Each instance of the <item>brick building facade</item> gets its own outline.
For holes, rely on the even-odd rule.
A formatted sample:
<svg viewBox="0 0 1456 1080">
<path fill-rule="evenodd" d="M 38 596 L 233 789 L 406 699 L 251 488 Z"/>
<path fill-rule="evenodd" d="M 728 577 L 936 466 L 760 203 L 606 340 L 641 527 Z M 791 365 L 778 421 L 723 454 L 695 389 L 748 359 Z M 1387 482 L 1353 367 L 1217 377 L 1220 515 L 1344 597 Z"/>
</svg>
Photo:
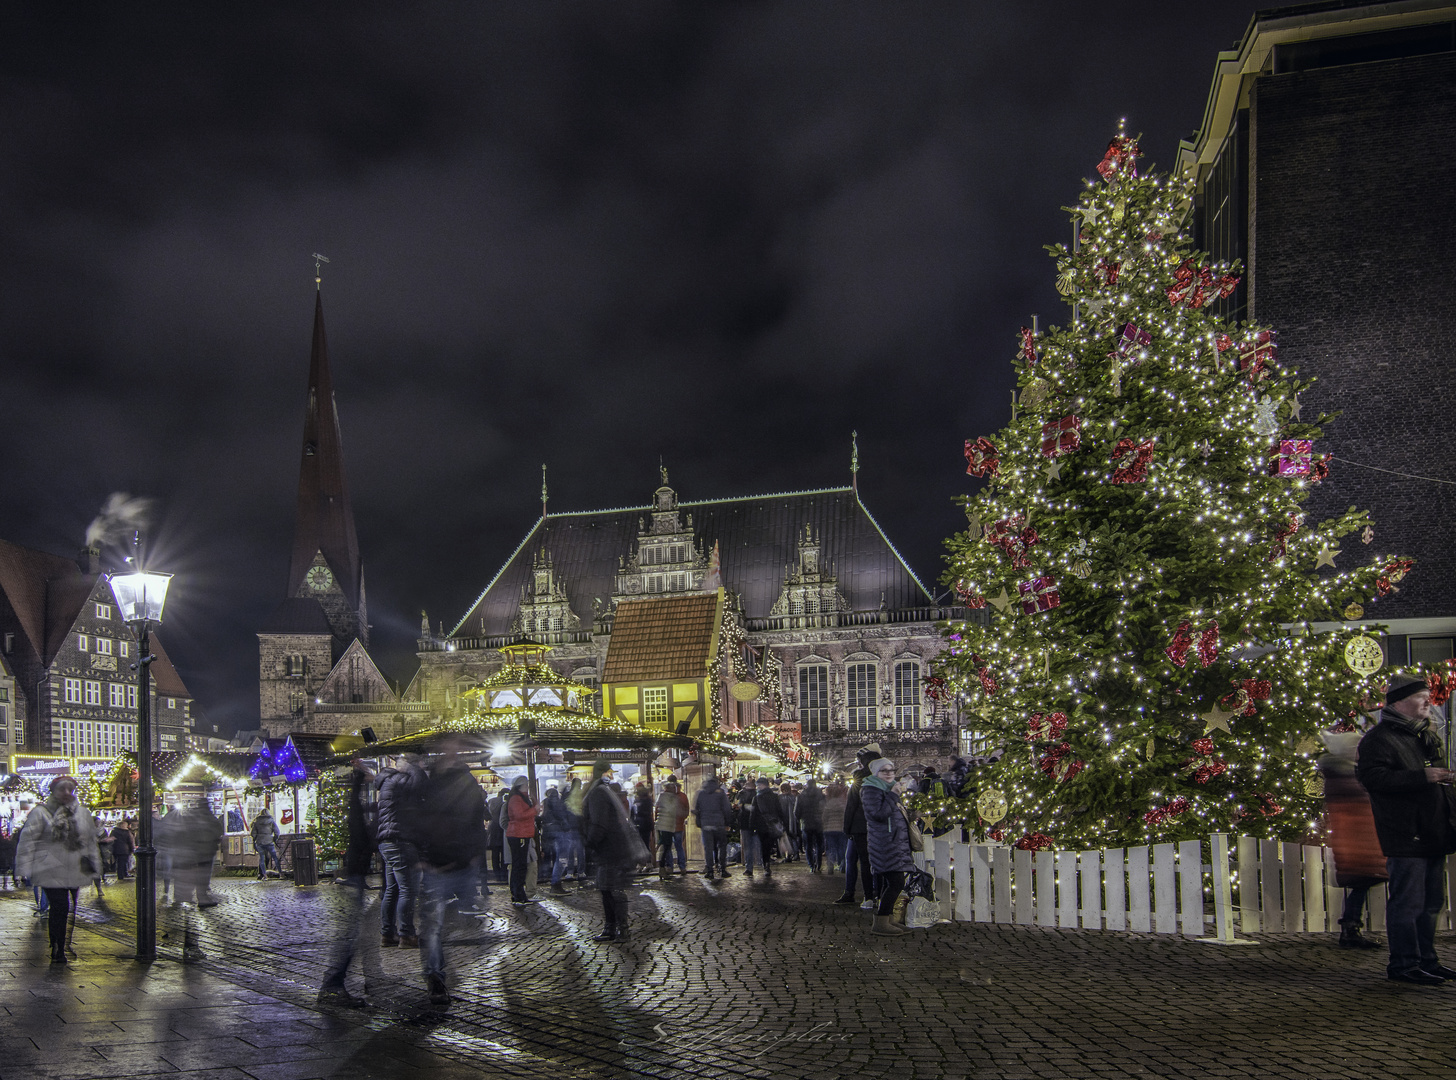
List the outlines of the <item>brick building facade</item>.
<svg viewBox="0 0 1456 1080">
<path fill-rule="evenodd" d="M 1347 537 L 1345 559 L 1351 565 L 1381 551 L 1414 556 L 1420 563 L 1398 592 L 1367 609 L 1367 617 L 1391 625 L 1388 649 L 1393 664 L 1451 658 L 1456 630 L 1456 552 L 1444 533 L 1456 509 L 1456 446 L 1437 427 L 1456 407 L 1456 384 L 1450 377 L 1450 358 L 1456 350 L 1456 266 L 1449 249 L 1456 232 L 1456 143 L 1456 5 L 1425 2 L 1370 4 L 1343 2 L 1260 11 L 1235 51 L 1220 54 L 1202 129 L 1180 148 L 1180 168 L 1196 178 L 1195 222 L 1200 245 L 1216 258 L 1245 261 L 1245 279 L 1223 313 L 1275 326 L 1282 359 L 1319 382 L 1301 398 L 1307 416 L 1338 411 L 1318 448 L 1335 455 L 1330 478 L 1314 490 L 1310 512 L 1323 518 L 1353 505 L 1369 510 L 1376 527 L 1372 546 Z"/>
</svg>

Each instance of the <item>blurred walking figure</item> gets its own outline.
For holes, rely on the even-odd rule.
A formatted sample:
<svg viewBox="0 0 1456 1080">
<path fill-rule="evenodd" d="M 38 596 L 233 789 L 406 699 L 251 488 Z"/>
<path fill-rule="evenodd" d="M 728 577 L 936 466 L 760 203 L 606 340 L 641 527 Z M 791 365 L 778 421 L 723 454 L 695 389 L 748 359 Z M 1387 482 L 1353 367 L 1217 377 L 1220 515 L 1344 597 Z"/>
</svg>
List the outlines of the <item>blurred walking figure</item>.
<svg viewBox="0 0 1456 1080">
<path fill-rule="evenodd" d="M 596 867 L 596 884 L 601 893 L 605 920 L 604 930 L 592 939 L 596 941 L 626 941 L 629 933 L 628 903 L 625 891 L 637 866 L 650 857 L 650 851 L 630 822 L 625 808 L 610 784 L 612 776 L 610 763 L 599 759 L 593 766 L 593 779 L 583 800 L 583 833 L 585 846 Z"/>
<path fill-rule="evenodd" d="M 857 875 L 862 882 L 865 899 L 862 908 L 873 909 L 877 886 L 871 867 L 867 839 L 867 828 L 862 803 L 863 783 L 871 775 L 868 763 L 881 757 L 879 743 L 869 743 L 857 753 L 858 768 L 854 771 L 852 784 L 847 795 L 844 819 L 844 830 L 848 839 L 846 855 L 845 891 L 835 904 L 853 904 L 855 900 L 855 880 Z"/>
<path fill-rule="evenodd" d="M 1376 830 L 1388 864 L 1389 890 L 1386 918 L 1390 954 L 1387 973 L 1390 980 L 1434 987 L 1456 978 L 1456 970 L 1440 964 L 1434 945 L 1436 919 L 1445 904 L 1444 857 L 1456 850 L 1456 838 L 1453 834 L 1451 795 L 1452 771 L 1444 767 L 1445 749 L 1429 718 L 1430 695 L 1426 681 L 1398 674 L 1391 678 L 1380 720 L 1362 739 L 1358 747 L 1356 777 L 1370 794 Z"/>
<path fill-rule="evenodd" d="M 736 822 L 740 835 L 740 844 L 746 877 L 753 877 L 755 864 L 765 861 L 757 836 L 753 831 L 752 818 L 754 799 L 756 795 L 756 786 L 750 783 L 743 786 L 738 793 L 736 809 Z"/>
<path fill-rule="evenodd" d="M 821 872 L 824 852 L 824 810 L 826 802 L 824 791 L 817 786 L 812 775 L 796 799 L 796 812 L 801 832 L 804 856 L 811 872 L 817 874 Z"/>
<path fill-rule="evenodd" d="M 458 755 L 459 742 L 449 742 L 427 770 L 421 798 L 419 841 L 423 872 L 420 948 L 430 1003 L 448 1006 L 450 998 L 446 982 L 442 937 L 447 905 L 454 895 L 469 903 L 475 895 L 484 826 L 485 802 L 481 788 Z"/>
<path fill-rule="evenodd" d="M 0 831 L 0 887 L 5 887 L 7 891 L 11 891 L 18 883 L 18 878 L 15 872 L 15 857 L 17 841 L 15 835 Z M 8 878 L 9 886 L 4 885 Z"/>
<path fill-rule="evenodd" d="M 369 832 L 364 805 L 363 790 L 373 776 L 360 760 L 354 759 L 350 782 L 346 818 L 348 840 L 343 859 L 343 875 L 342 886 L 345 891 L 344 931 L 336 943 L 317 997 L 318 1003 L 357 1008 L 367 1005 L 366 999 L 350 994 L 345 985 L 347 971 L 357 949 L 362 928 L 366 878 L 372 861 L 374 841 Z"/>
<path fill-rule="evenodd" d="M 728 827 L 733 813 L 728 797 L 716 777 L 709 777 L 697 795 L 693 809 L 694 819 L 701 832 L 705 859 L 704 872 L 705 880 L 712 880 L 716 869 L 718 875 L 725 878 L 729 876 L 726 868 Z"/>
<path fill-rule="evenodd" d="M 536 830 L 537 807 L 531 795 L 528 779 L 524 774 L 514 779 L 507 803 L 507 826 L 505 832 L 509 853 L 510 889 L 513 904 L 519 906 L 536 902 L 526 893 L 526 882 Z"/>
<path fill-rule="evenodd" d="M 205 801 L 197 801 L 166 816 L 171 826 L 166 832 L 175 891 L 175 902 L 180 903 L 192 900 L 199 908 L 215 906 L 218 901 L 209 890 L 214 861 L 225 829 Z"/>
<path fill-rule="evenodd" d="M 66 964 L 67 923 L 82 888 L 99 874 L 101 862 L 96 837 L 96 825 L 88 809 L 76 799 L 76 782 L 68 775 L 53 780 L 47 798 L 30 811 L 21 832 L 16 857 L 16 872 L 43 891 L 48 903 L 50 955 L 51 963 Z"/>
<path fill-rule="evenodd" d="M 579 813 L 573 811 L 566 799 L 554 786 L 548 789 L 542 802 L 541 823 L 544 837 L 549 838 L 554 853 L 550 891 L 563 895 L 566 891 L 561 883 L 563 875 L 569 875 L 574 866 L 576 876 L 581 877 L 583 853 Z"/>
<path fill-rule="evenodd" d="M 421 877 L 418 837 L 422 796 L 426 782 L 425 773 L 409 754 L 394 768 L 383 768 L 377 775 L 377 847 L 383 867 L 383 889 L 381 897 L 381 943 L 385 946 L 418 947 L 419 943 L 415 921 L 415 910 L 420 891 Z"/>
<path fill-rule="evenodd" d="M 655 825 L 655 807 L 648 787 L 641 781 L 635 785 L 630 807 L 630 819 L 649 854 L 646 861 L 650 865 L 652 858 L 650 853 L 656 850 Z"/>
<path fill-rule="evenodd" d="M 756 784 L 756 790 L 750 814 L 750 828 L 757 837 L 765 875 L 772 878 L 771 863 L 772 854 L 777 848 L 779 838 L 784 836 L 786 829 L 785 814 L 779 794 L 774 792 L 768 777 L 758 777 Z"/>
<path fill-rule="evenodd" d="M 822 814 L 824 829 L 824 840 L 830 873 L 844 872 L 847 838 L 844 830 L 844 821 L 849 789 L 838 777 L 825 787 Z"/>
<path fill-rule="evenodd" d="M 129 878 L 133 853 L 135 849 L 135 842 L 131 827 L 130 819 L 126 819 L 116 825 L 110 832 L 109 837 L 118 880 L 123 881 Z"/>
<path fill-rule="evenodd" d="M 864 780 L 862 794 L 863 811 L 867 826 L 867 842 L 870 865 L 879 882 L 879 898 L 872 933 L 880 935 L 898 935 L 907 931 L 892 919 L 894 903 L 903 889 L 907 874 L 915 868 L 909 840 L 909 823 L 896 787 L 894 762 L 880 757 L 869 764 L 871 775 Z"/>
<path fill-rule="evenodd" d="M 787 841 L 788 850 L 784 861 L 793 861 L 799 857 L 802 852 L 802 848 L 798 812 L 798 795 L 793 785 L 787 781 L 780 785 L 779 791 L 781 807 L 784 817 L 785 831 L 784 836 Z"/>
<path fill-rule="evenodd" d="M 1369 888 L 1387 881 L 1385 861 L 1376 833 L 1370 797 L 1356 778 L 1357 752 L 1362 733 L 1353 730 L 1346 732 L 1327 731 L 1320 734 L 1327 751 L 1317 762 L 1324 779 L 1326 829 L 1334 856 L 1336 884 L 1348 890 L 1339 923 L 1341 927 L 1340 947 L 1377 950 L 1380 944 L 1362 936 L 1361 931 Z"/>
<path fill-rule="evenodd" d="M 279 826 L 266 806 L 259 812 L 250 829 L 254 847 L 258 857 L 258 880 L 266 880 L 268 862 L 272 863 L 275 876 L 281 877 L 281 864 L 276 844 L 279 833 Z"/>
<path fill-rule="evenodd" d="M 675 780 L 667 780 L 656 803 L 656 827 L 659 852 L 659 876 L 665 880 L 671 876 L 673 854 L 675 850 L 680 873 L 686 873 L 685 837 L 685 825 L 689 810 L 686 796 L 681 793 Z"/>
<path fill-rule="evenodd" d="M 506 795 L 505 791 L 497 791 L 485 802 L 487 823 L 486 834 L 486 845 L 489 852 L 491 877 L 498 882 L 506 880 L 504 855 L 505 845 L 505 831 L 501 823 Z"/>
</svg>

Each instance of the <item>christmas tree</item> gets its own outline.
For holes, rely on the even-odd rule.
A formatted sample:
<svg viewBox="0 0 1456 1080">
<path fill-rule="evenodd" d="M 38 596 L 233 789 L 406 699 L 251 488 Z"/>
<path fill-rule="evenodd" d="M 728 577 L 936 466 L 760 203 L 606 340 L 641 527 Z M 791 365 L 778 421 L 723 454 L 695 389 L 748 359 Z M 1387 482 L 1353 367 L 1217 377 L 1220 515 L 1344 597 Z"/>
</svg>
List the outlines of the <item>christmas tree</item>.
<svg viewBox="0 0 1456 1080">
<path fill-rule="evenodd" d="M 1071 213 L 1078 224 L 1076 244 L 1054 247 L 1059 289 L 1073 307 L 1069 327 L 1020 331 L 1017 409 L 1001 432 L 965 442 L 968 471 L 988 482 L 964 503 L 970 528 L 948 541 L 950 583 L 966 606 L 985 609 L 989 623 L 952 623 L 942 675 L 970 701 L 973 725 L 1005 754 L 975 773 L 970 799 L 921 807 L 945 820 L 965 820 L 978 835 L 1034 848 L 1118 846 L 1192 838 L 1218 830 L 1294 839 L 1311 833 L 1319 816 L 1318 732 L 1346 719 L 1370 691 L 1381 649 L 1355 625 L 1370 598 L 1396 590 L 1411 561 L 1373 553 L 1374 530 L 1361 510 L 1315 524 L 1301 506 L 1331 466 L 1313 447 L 1329 417 L 1302 417 L 1299 393 L 1311 384 L 1281 363 L 1273 328 L 1219 322 L 1209 307 L 1235 290 L 1239 267 L 1210 265 L 1179 232 L 1191 205 L 1189 185 L 1160 175 L 1138 176 L 1136 141 L 1119 134 Z"/>
</svg>

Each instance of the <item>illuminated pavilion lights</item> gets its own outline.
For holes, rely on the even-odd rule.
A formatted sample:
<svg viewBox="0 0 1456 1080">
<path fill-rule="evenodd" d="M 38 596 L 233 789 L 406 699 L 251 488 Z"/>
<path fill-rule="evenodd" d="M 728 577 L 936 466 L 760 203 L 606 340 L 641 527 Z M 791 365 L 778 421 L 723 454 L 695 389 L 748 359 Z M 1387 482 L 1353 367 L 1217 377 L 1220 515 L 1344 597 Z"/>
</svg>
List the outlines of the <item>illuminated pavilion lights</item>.
<svg viewBox="0 0 1456 1080">
<path fill-rule="evenodd" d="M 1260 328 L 1224 324 L 1167 291 L 1194 252 L 1176 228 L 1191 190 L 1181 182 L 1122 174 L 1089 187 L 1072 213 L 1083 222 L 1077 249 L 1055 248 L 1059 288 L 1076 304 L 1073 323 L 1033 338 L 1037 357 L 1017 361 L 1021 403 L 1008 426 L 992 437 L 1000 469 L 964 507 L 984 528 L 1020 514 L 1037 533 L 1020 571 L 978 528 L 950 538 L 947 582 L 989 599 L 1005 591 L 1013 603 L 991 605 L 989 626 L 950 623 L 943 671 L 980 717 L 973 724 L 1006 748 L 1000 763 L 980 769 L 975 787 L 1004 790 L 1010 809 L 1000 827 L 1008 842 L 1025 833 L 1044 832 L 1067 849 L 1202 837 L 1214 829 L 1288 838 L 1304 837 L 1316 806 L 1313 761 L 1318 730 L 1339 722 L 1374 683 L 1344 667 L 1341 651 L 1353 628 L 1315 636 L 1311 621 L 1340 621 L 1345 604 L 1370 598 L 1386 556 L 1354 568 L 1315 573 L 1315 552 L 1366 526 L 1361 511 L 1287 530 L 1310 492 L 1304 477 L 1270 475 L 1278 438 L 1317 439 L 1321 428 L 1296 416 L 1295 395 L 1310 385 L 1266 351 L 1267 377 L 1256 379 L 1240 360 Z M 1219 656 L 1210 666 L 1176 665 L 1164 651 L 1182 619 L 1219 625 Z M 1121 437 L 1154 445 L 1145 481 L 1114 483 L 1113 447 Z M 1079 418 L 1080 444 L 1050 467 L 1042 452 L 1043 424 L 1069 416 Z M 1032 614 L 1022 613 L 1019 585 L 1044 575 L 1054 577 L 1061 605 Z M 1246 680 L 1268 680 L 1271 695 L 1222 723 L 1217 718 Z M 1066 713 L 1069 726 L 1056 742 L 1026 738 L 1032 713 Z M 921 811 L 977 826 L 973 801 L 921 799 Z M 1151 336 L 1132 356 L 1115 356 L 1128 322 Z M 1202 760 L 1223 764 L 1224 772 L 1195 781 Z M 998 689 L 988 696 L 977 672 L 992 672 Z M 1212 281 L 1237 268 L 1211 267 Z"/>
</svg>

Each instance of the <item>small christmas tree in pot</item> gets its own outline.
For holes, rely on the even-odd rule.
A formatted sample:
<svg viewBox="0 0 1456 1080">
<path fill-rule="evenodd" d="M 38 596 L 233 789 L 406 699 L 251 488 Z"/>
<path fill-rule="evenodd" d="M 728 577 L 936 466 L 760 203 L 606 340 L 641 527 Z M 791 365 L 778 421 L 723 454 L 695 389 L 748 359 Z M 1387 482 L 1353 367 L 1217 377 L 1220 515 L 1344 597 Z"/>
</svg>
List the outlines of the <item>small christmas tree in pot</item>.
<svg viewBox="0 0 1456 1080">
<path fill-rule="evenodd" d="M 1190 202 L 1187 184 L 1137 173 L 1137 142 L 1119 134 L 1072 214 L 1079 223 L 1077 245 L 1054 247 L 1059 289 L 1074 306 L 1070 327 L 1020 331 L 1019 407 L 1006 429 L 965 443 L 968 472 L 988 482 L 964 503 L 971 528 L 949 540 L 949 582 L 967 607 L 987 609 L 989 623 L 952 623 L 941 668 L 979 716 L 975 724 L 1004 754 L 979 770 L 973 799 L 921 808 L 1023 847 L 1087 848 L 1182 840 L 1219 830 L 1292 839 L 1308 835 L 1318 819 L 1317 733 L 1342 719 L 1371 691 L 1379 643 L 1342 619 L 1359 619 L 1370 598 L 1396 589 L 1412 562 L 1371 552 L 1355 567 L 1358 540 L 1374 540 L 1366 515 L 1357 509 L 1316 525 L 1302 510 L 1311 488 L 1328 474 L 1329 460 L 1313 451 L 1327 417 L 1302 418 L 1298 394 L 1310 384 L 1282 364 L 1272 328 L 1220 323 L 1208 308 L 1237 285 L 1239 268 L 1209 265 L 1178 232 Z M 974 808 L 1005 801 L 1007 819 L 990 831 Z"/>
</svg>

